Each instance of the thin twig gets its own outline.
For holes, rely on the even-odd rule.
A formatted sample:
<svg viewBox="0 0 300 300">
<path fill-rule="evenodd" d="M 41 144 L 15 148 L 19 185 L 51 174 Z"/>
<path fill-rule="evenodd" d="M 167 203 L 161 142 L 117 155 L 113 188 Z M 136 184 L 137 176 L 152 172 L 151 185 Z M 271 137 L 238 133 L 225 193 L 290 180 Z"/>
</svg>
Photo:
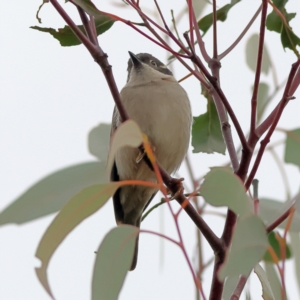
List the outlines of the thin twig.
<svg viewBox="0 0 300 300">
<path fill-rule="evenodd" d="M 245 35 L 252 25 L 256 19 L 260 12 L 262 8 L 262 5 L 260 5 L 260 6 L 245 28 L 235 41 L 234 41 L 232 45 L 231 45 L 222 53 L 218 55 L 218 59 L 220 60 L 224 58 L 228 53 L 230 53 L 241 40 Z"/>
<path fill-rule="evenodd" d="M 257 98 L 259 86 L 261 71 L 263 54 L 264 42 L 265 30 L 265 26 L 267 11 L 268 4 L 267 0 L 263 0 L 262 6 L 261 21 L 260 28 L 259 41 L 257 59 L 256 69 L 255 76 L 253 92 L 251 102 L 251 117 L 250 132 L 249 139 L 251 139 L 253 135 L 255 135 L 256 126 L 257 106 Z"/>
</svg>

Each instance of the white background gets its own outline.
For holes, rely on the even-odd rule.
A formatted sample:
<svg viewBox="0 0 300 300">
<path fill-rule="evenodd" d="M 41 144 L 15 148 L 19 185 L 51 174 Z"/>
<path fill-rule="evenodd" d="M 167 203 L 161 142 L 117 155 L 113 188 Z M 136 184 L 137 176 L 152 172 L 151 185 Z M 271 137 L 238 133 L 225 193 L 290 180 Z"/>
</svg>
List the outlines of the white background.
<svg viewBox="0 0 300 300">
<path fill-rule="evenodd" d="M 37 24 L 35 13 L 41 1 L 0 1 L 1 40 L 0 61 L 0 82 L 1 116 L 0 120 L 1 152 L 1 188 L 0 209 L 4 208 L 31 185 L 53 171 L 76 163 L 94 160 L 87 150 L 87 135 L 90 129 L 102 122 L 110 122 L 114 104 L 100 69 L 83 46 L 63 47 L 47 33 L 42 33 L 28 28 Z M 128 275 L 119 299 L 194 299 L 195 290 L 191 274 L 179 248 L 154 236 L 141 234 L 138 268 Z M 56 252 L 51 261 L 48 272 L 51 288 L 57 300 L 89 299 L 94 253 L 105 234 L 115 225 L 112 205 L 110 201 L 105 207 L 84 222 L 70 234 Z M 52 215 L 20 226 L 8 225 L 0 229 L 0 299 L 10 300 L 21 299 L 50 299 L 37 280 L 34 270 L 40 263 L 34 256 L 40 238 L 53 219 Z M 251 86 L 254 80 L 252 71 L 245 65 L 245 40 L 222 61 L 221 84 L 245 131 L 249 127 L 250 113 Z M 128 55 L 128 50 L 135 53 L 148 52 L 166 62 L 167 53 L 118 21 L 111 29 L 99 38 L 100 44 L 108 54 L 119 89 L 125 84 Z M 243 29 L 262 1 L 244 0 L 231 10 L 226 24 L 219 23 L 219 51 L 226 49 Z M 271 156 L 265 154 L 256 177 L 260 180 L 259 195 L 285 201 L 285 193 L 278 169 Z M 291 65 L 296 59 L 290 50 L 283 51 L 277 34 L 267 31 L 267 45 L 274 61 L 280 83 L 287 77 Z M 152 213 L 141 226 L 146 229 L 159 231 L 176 238 L 173 221 L 166 206 Z M 228 160 L 228 156 L 197 154 L 191 154 L 192 146 L 189 152 L 195 173 L 200 176 L 208 172 L 208 167 L 217 165 Z M 205 112 L 206 101 L 200 94 L 199 82 L 191 78 L 182 83 L 189 94 L 194 116 Z M 183 211 L 180 221 L 186 247 L 191 259 L 195 259 L 196 235 L 195 227 Z M 278 126 L 288 129 L 299 127 L 299 99 L 289 103 Z M 41 12 L 43 27 L 64 27 L 64 22 L 51 5 L 47 3 Z M 121 15 L 126 19 L 140 21 L 129 9 L 120 9 L 102 1 L 94 1 L 100 9 Z M 291 264 L 288 263 L 287 282 L 290 299 L 299 298 Z M 299 189 L 299 173 L 296 167 L 289 165 L 287 169 L 293 194 Z M 222 232 L 223 218 L 205 215 L 205 219 L 218 235 Z M 254 299 L 258 299 L 262 290 L 253 275 L 251 281 Z M 176 62 L 174 66 L 174 76 L 179 79 L 188 73 Z M 204 274 L 203 282 L 205 293 L 209 293 L 211 269 Z M 289 0 L 290 11 L 300 12 L 298 0 Z M 172 8 L 178 13 L 186 1 L 172 1 Z M 170 8 L 160 0 L 165 17 L 170 20 Z M 207 49 L 211 54 L 211 29 L 205 38 Z M 79 22 L 76 11 L 71 4 L 64 4 L 75 18 Z M 300 23 L 299 18 L 291 24 L 299 36 Z M 179 29 L 181 34 L 188 29 L 187 23 L 181 21 Z M 205 245 L 204 261 L 212 256 L 210 249 Z M 281 91 L 270 105 L 269 112 L 280 99 Z M 250 32 L 258 32 L 260 22 L 256 21 Z M 179 175 L 188 177 L 184 164 Z M 275 133 L 273 141 L 285 137 L 280 133 Z M 228 1 L 217 1 L 219 8 Z M 208 4 L 206 13 L 212 9 Z M 281 158 L 283 153 L 279 147 Z"/>
</svg>

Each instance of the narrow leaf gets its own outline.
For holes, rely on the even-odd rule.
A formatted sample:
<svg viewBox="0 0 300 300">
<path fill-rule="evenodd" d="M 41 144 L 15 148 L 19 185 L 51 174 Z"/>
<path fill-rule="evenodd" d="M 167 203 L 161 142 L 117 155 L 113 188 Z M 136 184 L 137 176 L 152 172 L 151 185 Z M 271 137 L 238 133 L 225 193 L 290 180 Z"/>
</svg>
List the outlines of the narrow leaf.
<svg viewBox="0 0 300 300">
<path fill-rule="evenodd" d="M 268 246 L 268 241 L 266 233 L 265 227 L 261 219 L 255 215 L 247 215 L 249 216 L 240 217 L 234 230 L 231 247 L 229 251 L 226 255 L 226 259 L 224 264 L 221 268 L 219 273 L 219 277 L 222 281 L 228 276 L 236 276 L 241 275 L 248 276 L 250 272 L 253 268 L 262 258 Z"/>
<path fill-rule="evenodd" d="M 214 206 L 225 206 L 231 209 L 237 214 L 241 215 L 245 215 L 252 212 L 252 207 L 250 201 L 247 196 L 243 185 L 239 178 L 233 174 L 231 169 L 223 167 L 221 168 L 213 168 L 205 177 L 204 183 L 201 186 L 200 190 L 200 194 L 204 197 L 205 201 Z"/>
<path fill-rule="evenodd" d="M 105 181 L 105 162 L 87 162 L 62 169 L 51 174 L 42 179 L 32 186 L 1 212 L 0 217 L 0 225 L 11 223 L 22 224 L 59 211 L 67 202 L 72 196 L 80 191 L 84 188 Z"/>
<path fill-rule="evenodd" d="M 276 254 L 277 258 L 280 260 L 282 260 L 282 256 L 280 244 L 278 240 L 278 238 L 281 238 L 282 240 L 282 237 L 276 237 L 277 233 L 273 232 L 271 232 L 268 234 L 268 238 L 269 244 L 273 249 Z M 287 259 L 291 258 L 291 251 L 289 246 L 285 243 L 285 257 L 283 258 Z M 272 257 L 269 252 L 268 250 L 265 254 L 263 259 L 264 261 L 274 263 Z"/>
<path fill-rule="evenodd" d="M 257 122 L 260 122 L 264 112 L 271 99 L 271 98 L 268 97 L 269 93 L 269 86 L 267 83 L 261 82 L 259 85 L 257 103 Z M 253 88 L 252 89 L 253 91 Z"/>
<path fill-rule="evenodd" d="M 113 134 L 110 146 L 109 155 L 107 166 L 107 177 L 110 172 L 112 168 L 115 156 L 118 150 L 123 147 L 127 146 L 136 148 L 137 147 L 141 145 L 143 141 L 142 133 L 139 127 L 136 122 L 130 120 L 121 124 Z"/>
<path fill-rule="evenodd" d="M 254 72 L 256 71 L 257 59 L 258 50 L 259 42 L 259 35 L 257 34 L 253 34 L 248 40 L 246 44 L 246 61 L 249 68 Z M 266 74 L 268 74 L 268 73 L 271 68 L 271 61 L 269 53 L 267 48 L 264 44 L 263 50 L 263 54 L 261 71 Z"/>
<path fill-rule="evenodd" d="M 227 15 L 229 11 L 233 6 L 241 1 L 242 0 L 231 0 L 231 3 L 224 6 L 216 11 L 217 20 L 224 22 L 227 18 Z M 203 36 L 204 36 L 213 23 L 213 13 L 211 13 L 200 19 L 200 21 L 198 22 L 198 26 L 203 32 Z"/>
<path fill-rule="evenodd" d="M 272 290 L 275 300 L 282 300 L 281 293 L 281 285 L 280 280 L 275 268 L 274 264 L 266 263 L 265 264 L 265 270 L 267 275 L 268 281 L 269 279 L 270 286 Z"/>
<path fill-rule="evenodd" d="M 258 277 L 259 281 L 260 280 L 262 287 L 262 298 L 265 300 L 275 300 L 275 298 L 272 290 L 266 273 L 262 267 L 258 264 L 257 264 L 254 269 L 254 271 Z"/>
<path fill-rule="evenodd" d="M 282 202 L 274 200 L 263 198 L 261 200 L 260 198 L 259 211 L 259 215 L 264 221 L 266 225 L 266 226 L 271 224 L 294 204 L 290 201 L 286 202 Z M 290 229 L 290 231 L 296 232 L 300 232 L 300 211 L 297 209 L 295 210 Z M 281 223 L 278 227 L 284 229 L 286 225 L 286 219 L 285 221 Z"/>
<path fill-rule="evenodd" d="M 94 268 L 92 284 L 92 299 L 96 300 L 100 299 L 113 300 L 117 299 L 132 261 L 136 238 L 139 230 L 136 227 L 125 225 L 113 229 L 107 234 L 99 247 Z"/>
<path fill-rule="evenodd" d="M 102 123 L 95 127 L 89 132 L 88 138 L 88 142 L 89 152 L 93 155 L 100 159 L 100 161 L 106 161 L 108 157 L 109 142 L 110 136 L 111 124 L 106 124 Z"/>
<path fill-rule="evenodd" d="M 35 256 L 40 259 L 42 263 L 41 267 L 36 269 L 37 276 L 44 287 L 51 297 L 53 297 L 48 281 L 47 274 L 47 270 L 50 259 L 57 248 L 70 232 L 85 219 L 100 209 L 115 192 L 121 184 L 119 183 L 109 183 L 105 184 L 100 184 L 89 187 L 85 189 L 70 199 L 70 200 L 62 209 L 47 229 L 40 242 Z"/>
<path fill-rule="evenodd" d="M 300 154 L 299 156 L 300 150 L 300 128 L 291 131 L 287 131 L 286 136 L 285 151 L 285 155 L 284 159 L 286 163 L 291 163 L 296 165 L 300 167 Z"/>
<path fill-rule="evenodd" d="M 293 257 L 295 258 L 295 271 L 298 284 L 298 291 L 300 294 L 300 239 L 299 232 L 289 232 L 290 236 L 291 245 Z"/>
<path fill-rule="evenodd" d="M 225 154 L 226 147 L 224 141 L 220 125 L 218 114 L 213 100 L 210 94 L 206 90 L 202 85 L 202 93 L 207 100 L 207 112 L 203 114 L 198 117 L 194 117 L 194 121 L 192 127 L 192 139 L 193 153 L 197 153 L 201 152 L 206 153 L 212 153 L 217 152 L 223 154 Z"/>
<path fill-rule="evenodd" d="M 237 285 L 239 280 L 239 276 L 238 275 L 236 276 L 230 276 L 225 279 L 224 287 L 222 297 L 223 300 L 229 300 L 234 291 Z"/>
<path fill-rule="evenodd" d="M 45 32 L 49 33 L 56 39 L 60 42 L 61 46 L 74 46 L 79 45 L 82 43 L 81 42 L 73 32 L 71 28 L 68 26 L 64 26 L 66 27 L 57 29 L 49 28 L 45 28 L 37 26 L 31 26 L 30 28 L 43 32 Z M 97 35 L 98 36 L 100 35 L 109 29 L 113 24 L 115 20 L 103 14 L 99 14 L 95 19 L 95 23 Z M 84 34 L 85 32 L 84 28 L 82 25 L 78 25 L 78 27 Z"/>
</svg>

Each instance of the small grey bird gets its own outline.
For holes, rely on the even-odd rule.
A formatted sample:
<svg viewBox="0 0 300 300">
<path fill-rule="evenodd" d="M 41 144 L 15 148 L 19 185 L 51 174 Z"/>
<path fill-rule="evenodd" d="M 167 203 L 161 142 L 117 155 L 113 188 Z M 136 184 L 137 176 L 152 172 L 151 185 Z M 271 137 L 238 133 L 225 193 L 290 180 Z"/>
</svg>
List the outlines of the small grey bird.
<svg viewBox="0 0 300 300">
<path fill-rule="evenodd" d="M 127 83 L 120 93 L 123 104 L 130 118 L 137 122 L 143 132 L 147 135 L 159 164 L 170 174 L 178 169 L 186 154 L 189 144 L 192 119 L 190 103 L 187 94 L 173 76 L 172 72 L 160 61 L 151 55 L 146 53 L 134 54 L 129 51 L 128 72 Z M 139 186 L 126 186 L 117 190 L 113 197 L 114 209 L 117 224 L 129 224 L 139 228 L 142 214 L 157 192 L 154 188 Z M 142 180 L 152 182 L 157 181 L 154 173 L 140 157 L 140 150 L 128 147 L 124 147 L 117 152 L 111 175 L 111 181 L 128 180 Z M 111 136 L 121 122 L 119 113 L 116 106 L 113 113 Z M 137 237 L 134 256 L 130 270 L 134 270 L 137 262 L 138 246 L 138 237 Z"/>
</svg>

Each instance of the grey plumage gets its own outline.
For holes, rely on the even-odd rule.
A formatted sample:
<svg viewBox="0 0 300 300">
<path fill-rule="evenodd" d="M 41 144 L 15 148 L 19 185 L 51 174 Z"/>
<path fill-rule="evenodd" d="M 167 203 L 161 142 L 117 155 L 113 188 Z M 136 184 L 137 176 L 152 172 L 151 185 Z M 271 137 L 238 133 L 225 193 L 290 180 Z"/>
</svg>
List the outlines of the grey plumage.
<svg viewBox="0 0 300 300">
<path fill-rule="evenodd" d="M 143 53 L 136 55 L 129 52 L 131 57 L 128 63 L 128 74 L 127 83 L 120 93 L 123 104 L 130 118 L 138 123 L 142 131 L 147 135 L 152 146 L 156 157 L 161 166 L 170 174 L 178 169 L 187 151 L 189 143 L 192 118 L 190 104 L 186 92 L 178 83 L 173 76 L 171 71 L 161 62 L 150 54 Z M 157 192 L 157 190 L 152 188 L 140 186 L 124 186 L 118 190 L 113 197 L 115 216 L 117 224 L 129 224 L 140 228 L 141 217 L 143 212 Z M 128 147 L 119 150 L 116 155 L 114 165 L 111 174 L 111 180 L 114 181 L 134 179 L 156 182 L 156 177 L 143 160 L 136 164 L 136 160 L 140 150 Z M 112 128 L 112 135 L 121 122 L 118 110 L 115 108 L 113 113 Z M 137 263 L 138 243 L 137 237 L 135 252 L 130 270 L 134 269 Z"/>
</svg>

